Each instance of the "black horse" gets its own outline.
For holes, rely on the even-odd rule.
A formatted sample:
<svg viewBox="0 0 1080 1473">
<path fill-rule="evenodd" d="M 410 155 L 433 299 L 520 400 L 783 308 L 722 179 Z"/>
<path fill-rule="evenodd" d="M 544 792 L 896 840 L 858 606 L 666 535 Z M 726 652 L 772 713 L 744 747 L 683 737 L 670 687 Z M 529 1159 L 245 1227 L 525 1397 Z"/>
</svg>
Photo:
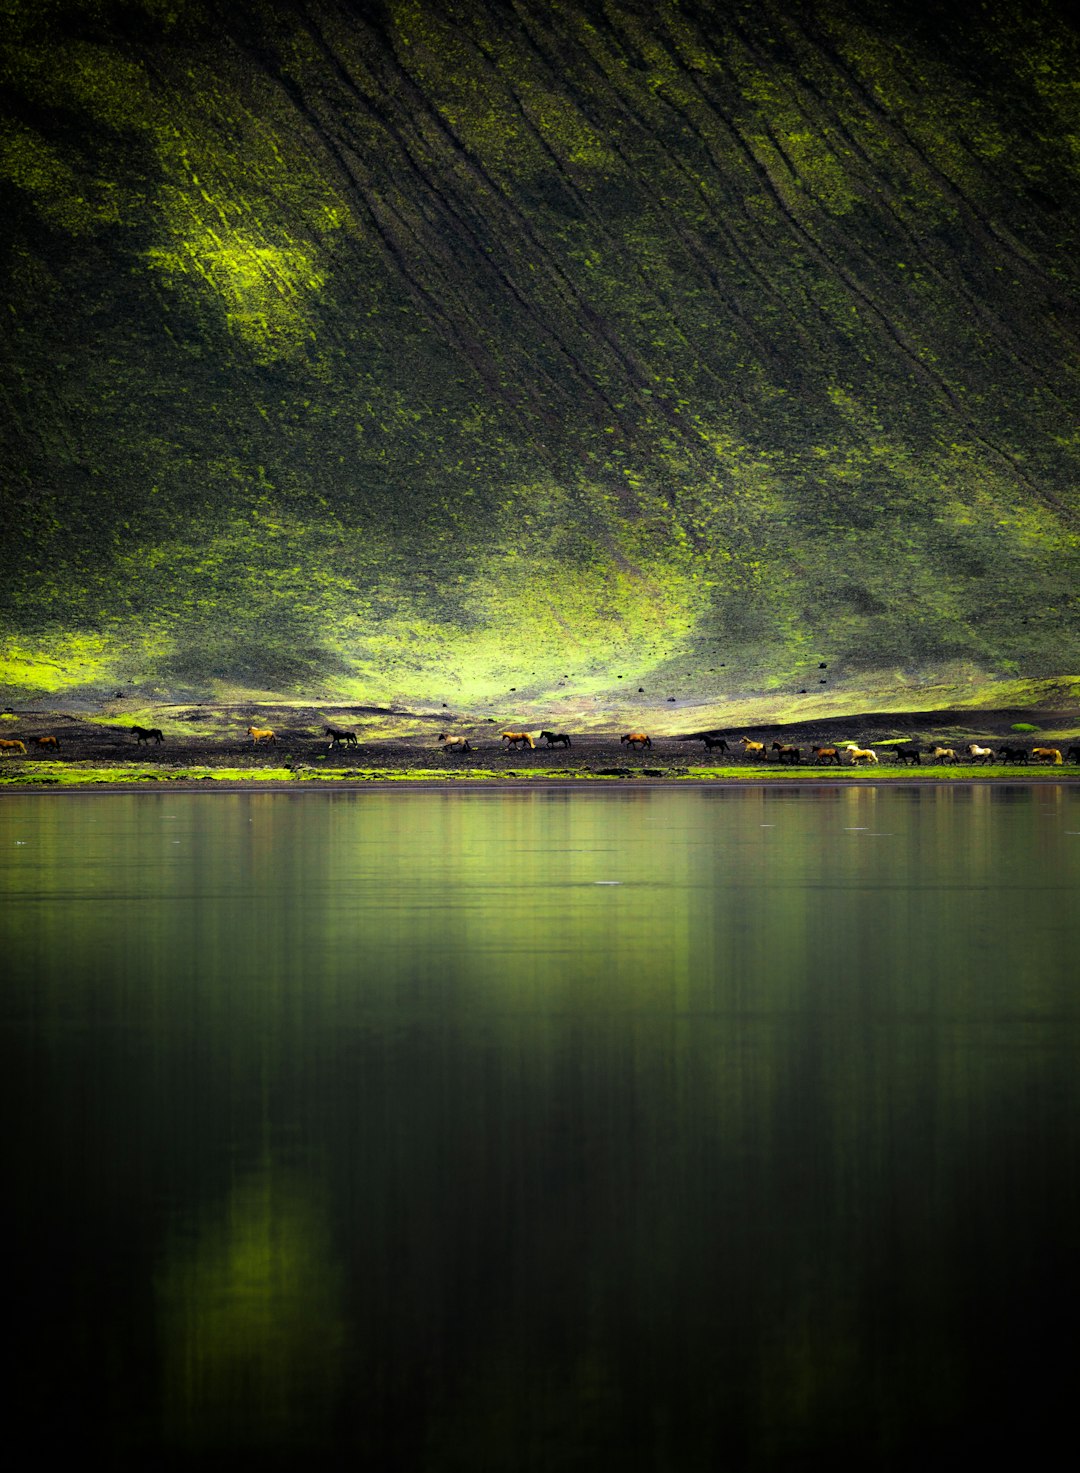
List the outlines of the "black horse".
<svg viewBox="0 0 1080 1473">
<path fill-rule="evenodd" d="M 778 741 L 773 741 L 771 749 L 777 752 L 779 763 L 787 762 L 792 765 L 797 765 L 801 763 L 801 748 L 792 744 L 783 744 Z"/>
<path fill-rule="evenodd" d="M 152 729 L 143 727 L 135 724 L 131 729 L 136 736 L 138 744 L 148 743 L 152 740 L 159 744 L 164 741 L 163 732 L 159 729 Z"/>
<path fill-rule="evenodd" d="M 998 754 L 1002 762 L 1013 762 L 1019 764 L 1027 765 L 1029 758 L 1027 748 L 1006 746 L 998 749 Z"/>
<path fill-rule="evenodd" d="M 1080 746 L 1069 746 L 1066 759 L 1069 762 L 1075 762 L 1080 763 Z"/>
<path fill-rule="evenodd" d="M 906 746 L 897 746 L 895 750 L 896 761 L 902 765 L 909 763 L 913 765 L 921 765 L 921 748 L 917 745 L 910 745 Z"/>
<path fill-rule="evenodd" d="M 726 753 L 730 750 L 728 744 L 724 738 L 704 735 L 699 739 L 702 740 L 707 750 L 718 750 Z"/>
<path fill-rule="evenodd" d="M 329 748 L 342 743 L 348 746 L 357 746 L 357 738 L 355 733 L 327 726 L 323 734 L 331 738 Z"/>
<path fill-rule="evenodd" d="M 570 736 L 564 733 L 558 734 L 545 730 L 540 732 L 540 737 L 546 740 L 549 748 L 559 746 L 570 748 L 572 744 Z"/>
</svg>

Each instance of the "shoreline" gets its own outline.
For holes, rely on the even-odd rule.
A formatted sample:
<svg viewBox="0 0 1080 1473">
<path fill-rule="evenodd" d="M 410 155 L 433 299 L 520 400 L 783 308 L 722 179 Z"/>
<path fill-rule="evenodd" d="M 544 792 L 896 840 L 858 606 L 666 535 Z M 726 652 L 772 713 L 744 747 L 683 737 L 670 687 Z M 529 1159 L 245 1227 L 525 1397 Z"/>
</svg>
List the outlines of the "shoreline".
<svg viewBox="0 0 1080 1473">
<path fill-rule="evenodd" d="M 373 791 L 524 791 L 543 789 L 560 791 L 610 789 L 621 791 L 670 788 L 725 789 L 765 788 L 780 783 L 786 786 L 906 786 L 1043 786 L 1049 784 L 1080 785 L 1080 770 L 981 774 L 913 774 L 910 769 L 896 775 L 865 772 L 851 774 L 826 771 L 739 776 L 675 775 L 668 777 L 600 776 L 554 777 L 448 776 L 352 778 L 302 778 L 289 781 L 219 778 L 187 779 L 135 778 L 124 781 L 95 780 L 18 783 L 11 781 L 0 782 L 0 798 L 7 793 L 59 796 L 128 793 L 174 795 L 217 793 L 249 794 L 350 793 Z"/>
<path fill-rule="evenodd" d="M 0 764 L 0 791 L 274 791 L 426 788 L 432 790 L 544 787 L 555 792 L 614 784 L 618 789 L 685 783 L 711 787 L 850 784 L 1067 783 L 1080 779 L 1080 708 L 1052 713 L 1002 709 L 959 721 L 959 712 L 909 713 L 903 718 L 868 712 L 843 719 L 706 734 L 654 735 L 648 747 L 631 746 L 613 731 L 575 733 L 544 746 L 534 732 L 532 749 L 508 747 L 494 722 L 479 726 L 443 719 L 447 731 L 470 740 L 467 752 L 436 744 L 431 732 L 404 734 L 372 729 L 351 711 L 338 728 L 317 708 L 244 710 L 201 706 L 177 710 L 157 708 L 142 712 L 143 725 L 121 724 L 117 714 L 91 716 L 45 710 L 4 719 L 5 755 Z M 876 754 L 878 763 L 818 762 L 815 752 L 853 745 Z M 249 716 L 278 733 L 273 747 L 242 739 L 234 727 Z M 1011 760 L 1042 746 L 1055 747 L 1065 760 L 1056 765 Z M 922 751 L 921 765 L 897 760 L 912 747 Z M 778 753 L 793 748 L 804 760 L 780 763 Z M 993 755 L 989 765 L 968 753 L 975 746 Z M 939 763 L 934 749 L 955 753 L 957 760 Z M 758 742 L 777 760 L 761 762 Z M 343 740 L 326 741 L 327 730 Z"/>
</svg>

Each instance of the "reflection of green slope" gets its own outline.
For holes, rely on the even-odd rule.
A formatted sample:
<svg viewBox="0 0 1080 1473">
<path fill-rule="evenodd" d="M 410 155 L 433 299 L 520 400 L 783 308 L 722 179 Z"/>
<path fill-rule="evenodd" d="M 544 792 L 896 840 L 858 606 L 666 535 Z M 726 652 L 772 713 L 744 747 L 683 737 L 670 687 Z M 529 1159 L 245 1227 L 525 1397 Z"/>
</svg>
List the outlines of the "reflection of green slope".
<svg viewBox="0 0 1080 1473">
<path fill-rule="evenodd" d="M 310 1451 L 331 1440 L 331 1418 L 339 1391 L 345 1331 L 340 1299 L 340 1271 L 335 1265 L 325 1215 L 301 1183 L 277 1170 L 240 1178 L 219 1216 L 206 1215 L 193 1242 L 175 1242 L 157 1283 L 164 1384 L 163 1409 L 167 1444 L 194 1452 L 262 1449 L 275 1454 L 298 1446 Z"/>
<path fill-rule="evenodd" d="M 112 8 L 11 4 L 0 163 L 12 292 L 2 376 L 14 438 L 4 457 L 8 525 L 0 597 L 23 654 L 0 672 L 12 692 L 58 688 L 24 662 L 58 666 L 63 687 L 209 689 L 215 680 L 259 690 L 477 702 L 510 685 L 602 687 L 623 664 L 708 674 L 719 648 L 747 691 L 796 684 L 811 653 L 854 671 L 925 680 L 957 660 L 981 675 L 1045 676 L 1080 668 L 1075 625 L 1077 402 L 1075 34 L 1049 9 L 977 12 L 840 1 L 807 16 L 783 6 L 462 4 L 452 17 L 426 0 L 341 12 L 286 11 L 245 0 L 223 12 L 137 0 Z"/>
</svg>

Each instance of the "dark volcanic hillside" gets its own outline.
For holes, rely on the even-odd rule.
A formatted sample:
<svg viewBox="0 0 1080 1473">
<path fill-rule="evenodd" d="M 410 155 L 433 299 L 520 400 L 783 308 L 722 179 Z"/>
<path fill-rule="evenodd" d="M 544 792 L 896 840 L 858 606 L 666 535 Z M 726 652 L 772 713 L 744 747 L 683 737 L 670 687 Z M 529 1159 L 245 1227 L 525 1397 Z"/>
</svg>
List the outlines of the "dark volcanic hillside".
<svg viewBox="0 0 1080 1473">
<path fill-rule="evenodd" d="M 516 687 L 524 706 L 542 694 L 692 687 L 713 694 L 953 677 L 1047 676 L 1080 670 L 1074 600 L 1077 529 L 1079 39 L 1057 5 L 548 0 L 287 4 L 12 0 L 7 17 L 0 163 L 10 295 L 4 351 L 6 685 L 15 692 L 124 688 L 195 692 L 223 686 L 471 706 Z"/>
</svg>

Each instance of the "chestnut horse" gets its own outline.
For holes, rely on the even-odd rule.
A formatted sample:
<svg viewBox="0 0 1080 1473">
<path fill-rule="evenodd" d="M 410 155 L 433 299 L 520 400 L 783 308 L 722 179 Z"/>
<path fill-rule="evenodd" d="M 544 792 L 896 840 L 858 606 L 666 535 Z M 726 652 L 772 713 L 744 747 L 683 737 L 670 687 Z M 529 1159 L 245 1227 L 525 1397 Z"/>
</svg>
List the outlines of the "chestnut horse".
<svg viewBox="0 0 1080 1473">
<path fill-rule="evenodd" d="M 792 744 L 782 744 L 777 741 L 773 741 L 771 750 L 778 752 L 778 762 L 782 763 L 786 761 L 793 765 L 801 763 L 801 748 Z"/>
<path fill-rule="evenodd" d="M 811 749 L 811 756 L 815 757 L 819 764 L 827 762 L 832 762 L 837 765 L 841 765 L 841 760 L 840 753 L 837 747 L 833 746 L 819 746 Z"/>
<path fill-rule="evenodd" d="M 651 748 L 652 744 L 651 739 L 648 735 L 642 732 L 633 732 L 622 735 L 620 739 L 621 744 L 627 744 L 638 748 L 647 747 Z"/>
<path fill-rule="evenodd" d="M 252 738 L 254 746 L 261 743 L 270 744 L 276 744 L 276 737 L 275 732 L 271 729 L 260 729 L 249 726 L 247 732 Z"/>
<path fill-rule="evenodd" d="M 28 755 L 23 741 L 16 739 L 0 739 L 0 755 L 5 756 L 20 753 L 24 756 Z"/>
<path fill-rule="evenodd" d="M 53 735 L 41 735 L 32 739 L 32 744 L 42 749 L 59 750 L 60 744 L 58 738 Z"/>
<path fill-rule="evenodd" d="M 520 745 L 526 745 L 531 749 L 535 749 L 535 743 L 531 734 L 527 732 L 519 732 L 503 731 L 500 738 L 507 743 L 508 749 L 515 748 Z"/>
<path fill-rule="evenodd" d="M 1037 762 L 1055 765 L 1061 765 L 1063 761 L 1062 755 L 1059 749 L 1047 747 L 1034 747 L 1031 753 L 1032 759 Z"/>
</svg>

